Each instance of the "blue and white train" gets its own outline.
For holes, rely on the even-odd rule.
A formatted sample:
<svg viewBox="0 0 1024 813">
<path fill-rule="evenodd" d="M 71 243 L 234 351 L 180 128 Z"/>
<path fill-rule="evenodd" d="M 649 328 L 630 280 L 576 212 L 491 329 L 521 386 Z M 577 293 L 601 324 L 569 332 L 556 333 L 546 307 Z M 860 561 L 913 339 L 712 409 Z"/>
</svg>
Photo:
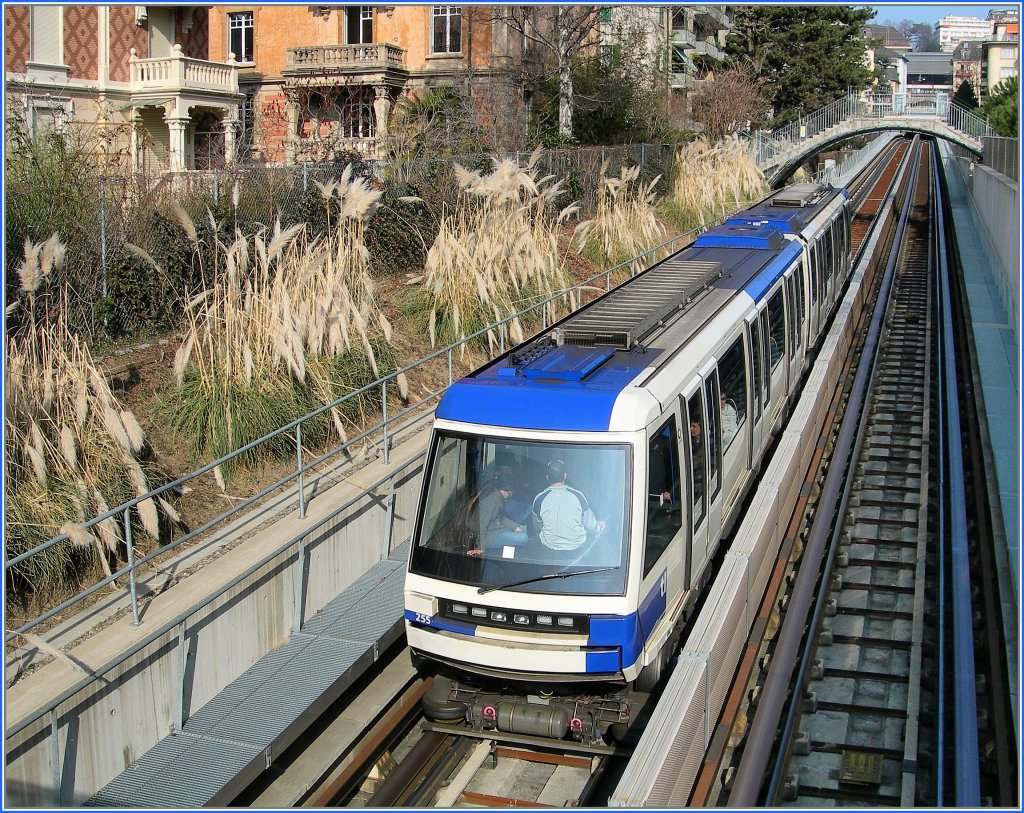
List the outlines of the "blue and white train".
<svg viewBox="0 0 1024 813">
<path fill-rule="evenodd" d="M 712 556 L 736 519 L 739 507 L 851 271 L 849 193 L 817 184 L 800 184 L 784 189 L 700 236 L 693 245 L 671 256 L 449 387 L 436 410 L 405 587 L 407 641 L 415 655 L 463 673 L 529 684 L 533 690 L 594 682 L 648 689 L 659 679 L 682 621 L 710 575 Z M 600 523 L 575 550 L 552 550 L 540 541 L 531 509 L 552 460 L 564 464 L 568 480 Z M 506 486 L 499 501 L 509 533 L 492 533 L 496 477 Z"/>
</svg>

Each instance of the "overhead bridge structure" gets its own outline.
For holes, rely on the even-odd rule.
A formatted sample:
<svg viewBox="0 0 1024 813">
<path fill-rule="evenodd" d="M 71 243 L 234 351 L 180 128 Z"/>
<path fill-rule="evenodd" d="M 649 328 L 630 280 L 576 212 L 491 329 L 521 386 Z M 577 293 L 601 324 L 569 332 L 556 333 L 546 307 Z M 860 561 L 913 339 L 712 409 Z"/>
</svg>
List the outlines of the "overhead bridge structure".
<svg viewBox="0 0 1024 813">
<path fill-rule="evenodd" d="M 943 93 L 915 95 L 897 93 L 869 95 L 851 94 L 770 133 L 756 131 L 750 141 L 753 158 L 772 188 L 777 188 L 811 156 L 856 136 L 887 131 L 913 132 L 936 137 L 956 144 L 982 157 L 982 137 L 995 135 L 988 122 L 952 101 Z"/>
</svg>

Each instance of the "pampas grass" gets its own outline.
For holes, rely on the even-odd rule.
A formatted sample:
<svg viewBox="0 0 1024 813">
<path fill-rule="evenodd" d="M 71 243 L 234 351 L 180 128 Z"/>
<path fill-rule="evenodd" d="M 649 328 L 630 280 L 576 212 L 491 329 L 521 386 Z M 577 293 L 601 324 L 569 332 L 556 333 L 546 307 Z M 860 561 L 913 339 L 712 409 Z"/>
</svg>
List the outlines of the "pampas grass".
<svg viewBox="0 0 1024 813">
<path fill-rule="evenodd" d="M 427 255 L 423 274 L 406 281 L 416 286 L 410 298 L 408 309 L 419 316 L 432 344 L 453 343 L 519 311 L 531 303 L 568 287 L 571 282 L 558 241 L 558 226 L 576 213 L 576 206 L 565 207 L 556 217 L 550 213 L 563 188 L 552 176 L 537 177 L 538 150 L 523 169 L 510 160 L 495 160 L 493 172 L 485 175 L 454 165 L 460 192 L 454 208 L 443 213 L 438 234 Z M 510 326 L 513 341 L 522 341 L 524 328 L 514 319 Z M 487 333 L 489 348 L 493 351 L 497 338 L 493 330 Z"/>
<path fill-rule="evenodd" d="M 283 230 L 278 220 L 266 241 L 263 234 L 247 238 L 238 233 L 230 245 L 220 244 L 210 286 L 185 306 L 185 336 L 173 362 L 176 382 L 171 423 L 190 440 L 196 453 L 218 458 L 375 379 L 394 363 L 388 344 L 392 328 L 378 306 L 365 239 L 365 224 L 375 211 L 381 194 L 347 168 L 338 182 L 318 185 L 328 207 L 331 226 L 325 239 L 310 240 L 301 224 Z M 359 408 L 354 406 L 303 425 L 305 442 L 314 444 L 325 439 L 330 424 L 342 441 Z M 265 457 L 295 453 L 291 437 L 279 437 L 250 452 L 243 462 L 256 463 Z M 218 473 L 222 489 L 227 471 Z"/>
<path fill-rule="evenodd" d="M 658 220 L 655 212 L 656 186 L 661 177 L 657 176 L 645 187 L 640 181 L 640 166 L 622 168 L 619 177 L 607 177 L 607 161 L 602 164 L 597 194 L 597 209 L 594 217 L 577 225 L 575 236 L 578 251 L 604 269 L 641 254 L 665 240 L 667 230 Z"/>
<path fill-rule="evenodd" d="M 728 211 L 734 211 L 751 201 L 761 198 L 767 193 L 767 186 L 763 176 L 754 163 L 744 145 L 735 135 L 713 145 L 700 138 L 684 146 L 676 152 L 674 179 L 666 213 L 683 231 L 704 226 Z"/>
<path fill-rule="evenodd" d="M 67 324 L 67 306 L 54 309 L 55 321 L 37 325 L 32 302 L 37 289 L 63 262 L 65 247 L 54 237 L 39 245 L 26 244 L 22 282 L 24 298 L 17 303 L 29 311 L 31 329 L 9 338 L 5 371 L 5 453 L 4 484 L 8 495 L 5 544 L 8 557 L 13 557 L 63 533 L 69 539 L 15 566 L 9 585 L 17 591 L 53 592 L 75 587 L 82 566 L 98 563 L 107 569 L 106 555 L 122 551 L 121 524 L 108 520 L 92 528 L 84 528 L 85 520 L 150 489 L 149 480 L 138 458 L 145 445 L 145 436 L 133 413 L 122 408 L 84 343 Z M 141 505 L 137 518 L 152 537 L 159 536 L 159 513 Z"/>
</svg>

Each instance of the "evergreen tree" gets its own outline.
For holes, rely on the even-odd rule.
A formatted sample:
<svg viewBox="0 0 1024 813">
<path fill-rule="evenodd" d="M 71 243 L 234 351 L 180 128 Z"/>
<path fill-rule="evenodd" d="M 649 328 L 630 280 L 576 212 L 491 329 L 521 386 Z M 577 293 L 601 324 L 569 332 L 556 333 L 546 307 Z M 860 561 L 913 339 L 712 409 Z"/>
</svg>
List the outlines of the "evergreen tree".
<svg viewBox="0 0 1024 813">
<path fill-rule="evenodd" d="M 995 87 L 983 106 L 981 112 L 998 134 L 1007 137 L 1018 137 L 1019 103 L 1019 82 L 1018 77 L 1012 77 L 1001 82 Z"/>
<path fill-rule="evenodd" d="M 954 95 L 953 100 L 963 107 L 969 110 L 975 110 L 978 106 L 978 100 L 973 88 L 969 80 L 963 80 Z"/>
<path fill-rule="evenodd" d="M 726 41 L 726 50 L 732 65 L 750 70 L 764 82 L 762 89 L 773 105 L 776 125 L 794 120 L 801 110 L 809 112 L 845 96 L 850 88 L 859 89 L 867 86 L 873 76 L 864 63 L 865 45 L 862 35 L 864 27 L 875 13 L 869 8 L 846 6 L 742 6 L 736 7 L 733 31 Z"/>
</svg>

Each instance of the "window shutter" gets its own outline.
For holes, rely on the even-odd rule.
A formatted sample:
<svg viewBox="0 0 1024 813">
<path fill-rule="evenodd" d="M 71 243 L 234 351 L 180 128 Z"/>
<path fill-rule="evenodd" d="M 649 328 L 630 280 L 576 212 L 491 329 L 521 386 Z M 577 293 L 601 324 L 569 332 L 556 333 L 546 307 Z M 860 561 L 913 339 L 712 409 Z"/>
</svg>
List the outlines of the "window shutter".
<svg viewBox="0 0 1024 813">
<path fill-rule="evenodd" d="M 63 11 L 63 6 L 34 5 L 30 7 L 31 61 L 58 65 L 63 63 L 63 55 L 61 31 L 61 18 Z"/>
</svg>

